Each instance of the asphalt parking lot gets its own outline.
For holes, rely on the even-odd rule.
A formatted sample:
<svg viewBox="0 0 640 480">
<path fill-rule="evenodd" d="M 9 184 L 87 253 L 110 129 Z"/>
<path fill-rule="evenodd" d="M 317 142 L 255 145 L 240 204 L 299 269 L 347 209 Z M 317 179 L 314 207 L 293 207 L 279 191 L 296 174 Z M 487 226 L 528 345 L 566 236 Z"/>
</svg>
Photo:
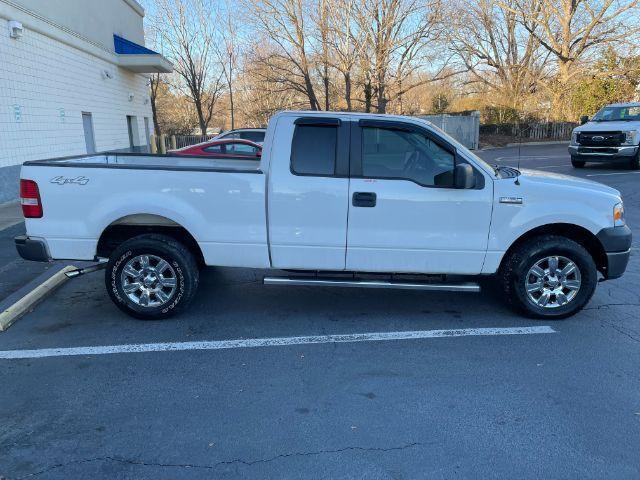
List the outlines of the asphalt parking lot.
<svg viewBox="0 0 640 480">
<path fill-rule="evenodd" d="M 252 478 L 402 479 L 497 478 L 640 478 L 640 258 L 637 251 L 640 232 L 640 172 L 602 165 L 573 170 L 564 145 L 522 146 L 519 159 L 521 167 L 578 175 L 613 186 L 624 194 L 627 218 L 635 236 L 630 266 L 623 278 L 600 284 L 588 308 L 572 318 L 557 322 L 536 322 L 513 314 L 492 291 L 475 294 L 262 286 L 261 272 L 225 268 L 206 270 L 192 308 L 178 319 L 146 323 L 127 317 L 109 302 L 100 272 L 72 280 L 0 336 L 0 352 L 34 350 L 46 353 L 36 358 L 0 359 L 0 479 L 134 478 L 139 479 Z M 133 352 L 104 349 L 68 356 L 58 348 L 132 345 L 165 345 L 157 351 Z M 480 151 L 489 163 L 518 164 L 518 147 Z M 7 285 L 5 294 L 18 286 L 3 279 L 27 272 L 16 263 L 0 273 L 0 285 Z M 284 340 L 259 346 L 249 342 L 210 343 L 276 337 Z M 430 332 L 413 339 L 397 338 L 407 331 Z M 0 232 L 5 238 L 24 228 L 20 225 Z M 0 259 L 9 266 L 14 260 L 2 249 Z M 358 337 L 339 336 L 380 333 L 382 338 Z M 456 330 L 441 335 L 434 330 Z"/>
</svg>

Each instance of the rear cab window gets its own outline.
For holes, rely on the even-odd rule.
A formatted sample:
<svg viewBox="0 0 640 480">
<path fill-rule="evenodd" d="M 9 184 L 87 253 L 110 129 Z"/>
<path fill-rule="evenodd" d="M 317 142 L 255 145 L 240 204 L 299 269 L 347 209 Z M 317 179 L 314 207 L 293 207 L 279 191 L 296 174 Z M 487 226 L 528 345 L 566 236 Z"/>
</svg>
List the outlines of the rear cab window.
<svg viewBox="0 0 640 480">
<path fill-rule="evenodd" d="M 338 133 L 338 129 L 337 125 L 296 124 L 294 132 L 291 153 L 291 169 L 292 173 L 300 175 L 334 176 L 336 172 L 336 164 Z"/>
</svg>

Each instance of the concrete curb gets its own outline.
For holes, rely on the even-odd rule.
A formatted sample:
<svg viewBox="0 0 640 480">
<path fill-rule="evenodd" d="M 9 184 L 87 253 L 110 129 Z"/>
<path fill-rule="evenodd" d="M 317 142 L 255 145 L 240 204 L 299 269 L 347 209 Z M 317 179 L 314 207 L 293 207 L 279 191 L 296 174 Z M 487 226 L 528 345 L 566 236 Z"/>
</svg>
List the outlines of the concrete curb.
<svg viewBox="0 0 640 480">
<path fill-rule="evenodd" d="M 65 273 L 77 268 L 71 265 L 68 265 L 63 268 L 52 275 L 23 296 L 14 303 L 3 309 L 0 313 L 0 332 L 4 332 L 17 320 L 26 313 L 33 307 L 43 300 L 68 280 Z"/>
</svg>

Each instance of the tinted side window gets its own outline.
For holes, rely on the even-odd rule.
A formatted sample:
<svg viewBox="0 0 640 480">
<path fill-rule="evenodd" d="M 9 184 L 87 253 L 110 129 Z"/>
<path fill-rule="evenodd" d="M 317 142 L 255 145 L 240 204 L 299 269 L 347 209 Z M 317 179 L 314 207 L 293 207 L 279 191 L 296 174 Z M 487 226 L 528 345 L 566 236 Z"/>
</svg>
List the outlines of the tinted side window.
<svg viewBox="0 0 640 480">
<path fill-rule="evenodd" d="M 302 124 L 295 127 L 292 145 L 291 164 L 291 168 L 294 173 L 312 175 L 323 175 L 327 176 L 335 174 L 336 160 L 337 132 L 337 127 L 333 126 L 315 125 L 306 125 Z"/>
<path fill-rule="evenodd" d="M 240 134 L 240 138 L 248 140 L 259 143 L 263 143 L 264 142 L 265 132 L 257 131 L 249 131 L 245 132 L 241 132 Z"/>
<path fill-rule="evenodd" d="M 371 178 L 379 177 L 405 179 L 412 180 L 425 186 L 453 187 L 454 181 L 455 155 L 420 133 L 374 127 L 363 127 L 362 164 L 363 176 Z"/>
<path fill-rule="evenodd" d="M 222 145 L 212 145 L 214 146 L 209 146 L 204 148 L 203 150 L 207 152 L 214 153 L 223 153 L 223 150 Z"/>
</svg>

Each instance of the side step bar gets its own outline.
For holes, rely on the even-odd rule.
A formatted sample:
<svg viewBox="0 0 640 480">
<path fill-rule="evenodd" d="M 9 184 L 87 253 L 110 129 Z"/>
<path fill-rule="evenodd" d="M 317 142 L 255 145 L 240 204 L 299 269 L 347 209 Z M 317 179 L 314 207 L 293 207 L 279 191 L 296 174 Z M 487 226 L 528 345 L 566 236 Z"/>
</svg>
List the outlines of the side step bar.
<svg viewBox="0 0 640 480">
<path fill-rule="evenodd" d="M 472 282 L 458 283 L 429 283 L 374 280 L 358 280 L 336 279 L 306 278 L 304 277 L 264 277 L 264 285 L 282 285 L 315 286 L 350 287 L 361 288 L 376 288 L 397 289 L 416 290 L 439 291 L 474 292 L 480 292 L 480 285 Z"/>
</svg>

